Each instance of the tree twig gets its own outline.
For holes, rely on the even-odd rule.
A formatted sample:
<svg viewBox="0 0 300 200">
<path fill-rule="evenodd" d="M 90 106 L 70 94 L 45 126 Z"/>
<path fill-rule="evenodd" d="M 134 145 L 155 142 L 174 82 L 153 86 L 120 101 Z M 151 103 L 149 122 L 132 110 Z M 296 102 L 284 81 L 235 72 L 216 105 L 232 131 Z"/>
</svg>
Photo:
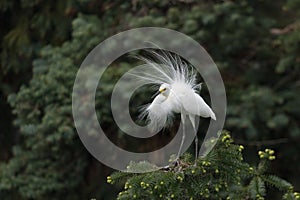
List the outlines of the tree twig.
<svg viewBox="0 0 300 200">
<path fill-rule="evenodd" d="M 281 35 L 289 33 L 299 28 L 300 28 L 300 23 L 292 23 L 281 29 L 279 28 L 272 28 L 270 31 L 271 34 L 276 35 Z"/>
<path fill-rule="evenodd" d="M 243 140 L 235 139 L 236 143 L 237 143 L 249 146 L 269 146 L 281 144 L 289 142 L 289 139 L 287 138 L 282 138 L 278 139 L 267 140 L 257 141 L 247 141 Z"/>
</svg>

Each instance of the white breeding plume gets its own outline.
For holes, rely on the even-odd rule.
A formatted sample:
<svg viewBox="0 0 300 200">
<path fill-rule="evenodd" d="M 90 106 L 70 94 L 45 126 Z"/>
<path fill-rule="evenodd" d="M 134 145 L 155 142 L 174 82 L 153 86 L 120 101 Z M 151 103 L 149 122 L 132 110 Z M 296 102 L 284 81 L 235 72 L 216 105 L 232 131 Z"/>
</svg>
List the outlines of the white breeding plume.
<svg viewBox="0 0 300 200">
<path fill-rule="evenodd" d="M 178 56 L 164 51 L 157 52 L 153 51 L 148 51 L 156 59 L 150 59 L 143 57 L 137 57 L 142 60 L 147 64 L 146 69 L 148 70 L 142 70 L 132 74 L 139 79 L 148 83 L 153 84 L 160 85 L 158 92 L 159 93 L 154 99 L 151 104 L 144 106 L 141 114 L 141 118 L 147 117 L 148 127 L 153 131 L 157 131 L 161 129 L 165 126 L 168 119 L 175 113 L 181 113 L 181 120 L 183 127 L 183 134 L 181 143 L 177 155 L 177 159 L 179 158 L 185 138 L 185 128 L 186 116 L 188 115 L 194 129 L 196 138 L 195 139 L 195 156 L 197 159 L 198 153 L 198 143 L 196 121 L 195 116 L 205 117 L 209 117 L 216 121 L 216 116 L 210 107 L 205 102 L 202 97 L 198 94 L 201 89 L 201 84 L 196 83 L 196 74 L 191 66 L 190 66 Z"/>
</svg>

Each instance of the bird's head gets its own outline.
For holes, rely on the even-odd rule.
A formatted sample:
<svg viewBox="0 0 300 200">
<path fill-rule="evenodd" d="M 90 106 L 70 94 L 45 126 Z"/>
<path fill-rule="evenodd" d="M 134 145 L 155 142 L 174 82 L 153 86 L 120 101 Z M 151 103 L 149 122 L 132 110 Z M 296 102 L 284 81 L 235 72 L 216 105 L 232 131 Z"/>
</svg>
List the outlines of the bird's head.
<svg viewBox="0 0 300 200">
<path fill-rule="evenodd" d="M 168 84 L 165 83 L 161 85 L 159 89 L 160 94 L 161 94 L 167 97 L 170 93 L 171 89 L 171 86 Z"/>
</svg>

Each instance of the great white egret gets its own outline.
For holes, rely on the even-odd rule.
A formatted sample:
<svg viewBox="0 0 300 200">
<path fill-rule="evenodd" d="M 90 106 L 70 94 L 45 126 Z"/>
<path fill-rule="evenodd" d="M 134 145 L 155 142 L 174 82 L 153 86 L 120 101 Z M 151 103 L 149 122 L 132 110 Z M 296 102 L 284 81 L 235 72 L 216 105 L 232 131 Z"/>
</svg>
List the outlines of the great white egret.
<svg viewBox="0 0 300 200">
<path fill-rule="evenodd" d="M 183 126 L 183 133 L 181 143 L 176 158 L 176 162 L 179 158 L 186 136 L 186 117 L 188 117 L 192 124 L 195 136 L 195 163 L 198 156 L 198 142 L 196 122 L 196 117 L 198 116 L 207 118 L 209 117 L 216 121 L 216 116 L 212 110 L 198 93 L 201 91 L 201 84 L 197 84 L 196 74 L 191 66 L 190 66 L 177 55 L 162 51 L 160 53 L 153 51 L 149 52 L 154 56 L 155 60 L 142 57 L 138 57 L 147 64 L 147 69 L 134 74 L 132 74 L 142 80 L 144 80 L 148 83 L 156 84 L 160 85 L 158 92 L 158 94 L 151 103 L 143 107 L 142 111 L 141 118 L 147 117 L 148 125 L 154 132 L 166 126 L 167 119 L 173 115 L 173 113 L 181 113 L 181 122 Z"/>
</svg>

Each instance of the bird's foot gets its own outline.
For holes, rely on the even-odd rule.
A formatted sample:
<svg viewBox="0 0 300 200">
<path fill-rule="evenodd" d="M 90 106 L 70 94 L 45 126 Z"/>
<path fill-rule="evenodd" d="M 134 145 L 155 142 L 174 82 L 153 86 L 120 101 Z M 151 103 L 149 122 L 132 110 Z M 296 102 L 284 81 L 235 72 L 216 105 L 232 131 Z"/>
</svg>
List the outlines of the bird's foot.
<svg viewBox="0 0 300 200">
<path fill-rule="evenodd" d="M 170 164 L 163 167 L 164 170 L 168 170 L 168 169 L 177 167 L 180 163 L 179 158 L 177 158 L 171 162 L 170 163 Z"/>
<path fill-rule="evenodd" d="M 196 167 L 197 165 L 196 159 L 193 166 Z"/>
<path fill-rule="evenodd" d="M 178 166 L 180 163 L 179 158 L 176 159 L 170 163 L 175 167 Z"/>
</svg>

